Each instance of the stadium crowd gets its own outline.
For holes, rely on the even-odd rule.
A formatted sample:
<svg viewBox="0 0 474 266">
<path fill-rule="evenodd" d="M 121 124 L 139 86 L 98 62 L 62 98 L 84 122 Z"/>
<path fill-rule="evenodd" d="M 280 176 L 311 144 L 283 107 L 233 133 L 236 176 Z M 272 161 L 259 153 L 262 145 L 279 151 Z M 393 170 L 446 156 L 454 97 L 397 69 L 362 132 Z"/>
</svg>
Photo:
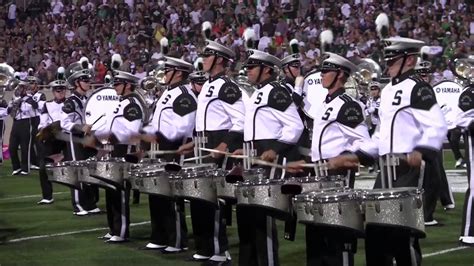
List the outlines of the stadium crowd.
<svg viewBox="0 0 474 266">
<path fill-rule="evenodd" d="M 145 0 L 52 0 L 47 2 L 34 1 L 25 7 L 17 7 L 14 2 L 4 3 L 0 9 L 1 16 L 0 21 L 0 62 L 5 61 L 26 77 L 28 68 L 34 68 L 43 85 L 53 80 L 58 67 L 68 65 L 85 55 L 92 60 L 97 73 L 95 83 L 103 81 L 111 54 L 120 53 L 124 59 L 123 70 L 129 70 L 141 77 L 145 76 L 147 59 L 161 57 L 159 41 L 165 36 L 171 41 L 170 56 L 180 57 L 186 61 L 193 62 L 203 44 L 201 33 L 201 23 L 208 20 L 213 24 L 212 34 L 221 42 L 236 51 L 238 61 L 242 61 L 245 55 L 242 37 L 244 29 L 252 26 L 260 40 L 258 46 L 259 50 L 266 50 L 281 58 L 287 53 L 288 42 L 293 38 L 298 39 L 304 69 L 308 70 L 320 62 L 319 32 L 329 28 L 335 33 L 334 44 L 336 52 L 351 57 L 370 57 L 378 61 L 381 55 L 380 45 L 375 30 L 375 17 L 381 12 L 388 13 L 391 23 L 390 34 L 420 39 L 431 45 L 432 52 L 438 56 L 433 57 L 434 83 L 442 79 L 452 79 L 453 75 L 448 67 L 449 59 L 458 54 L 470 54 L 473 44 L 474 22 L 472 18 L 473 6 L 457 0 L 447 1 L 382 1 L 360 0 L 348 1 L 282 0 L 278 1 L 264 0 L 255 1 L 177 0 L 168 1 L 160 0 L 151 1 Z"/>
</svg>

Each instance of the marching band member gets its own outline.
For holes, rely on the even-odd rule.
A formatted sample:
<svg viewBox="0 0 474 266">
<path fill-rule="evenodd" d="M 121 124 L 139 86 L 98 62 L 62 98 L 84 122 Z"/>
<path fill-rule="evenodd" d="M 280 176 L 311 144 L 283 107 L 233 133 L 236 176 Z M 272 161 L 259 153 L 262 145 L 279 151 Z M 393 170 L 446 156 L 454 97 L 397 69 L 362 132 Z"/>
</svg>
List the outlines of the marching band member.
<svg viewBox="0 0 474 266">
<path fill-rule="evenodd" d="M 288 90 L 277 81 L 277 74 L 282 62 L 277 58 L 267 53 L 256 50 L 250 49 L 246 65 L 249 84 L 250 83 L 258 87 L 246 104 L 246 108 L 244 128 L 244 145 L 249 146 L 250 154 L 258 156 L 263 160 L 272 162 L 277 161 L 281 163 L 286 160 L 292 160 L 291 152 L 300 137 L 303 130 L 303 126 L 296 107 Z M 239 265 L 279 265 L 277 233 L 274 219 L 261 209 L 257 208 L 237 206 L 237 218 L 239 238 Z M 237 150 L 236 154 L 243 153 L 243 150 Z"/>
<path fill-rule="evenodd" d="M 54 99 L 50 101 L 45 102 L 42 111 L 40 118 L 40 122 L 38 126 L 37 144 L 38 150 L 38 158 L 40 165 L 40 169 L 39 174 L 42 193 L 42 198 L 37 204 L 50 204 L 54 202 L 53 196 L 52 183 L 48 179 L 46 171 L 46 157 L 52 155 L 60 154 L 62 151 L 65 155 L 66 145 L 64 141 L 54 139 L 52 140 L 46 136 L 47 127 L 51 125 L 54 122 L 60 123 L 60 122 L 64 117 L 62 110 L 66 96 L 66 92 L 68 85 L 65 79 L 64 74 L 65 69 L 59 66 L 56 80 L 48 84 L 53 93 Z"/>
<path fill-rule="evenodd" d="M 130 143 L 130 137 L 138 134 L 143 122 L 146 105 L 134 91 L 139 85 L 139 78 L 129 72 L 117 70 L 123 62 L 119 54 L 114 54 L 112 57 L 113 80 L 112 81 L 113 86 L 120 98 L 118 104 L 107 122 L 105 127 L 101 127 L 94 132 L 94 136 L 99 140 L 105 140 L 114 146 L 111 152 L 111 157 L 124 157 L 131 152 L 135 151 L 136 147 Z M 116 186 L 115 189 L 106 189 L 105 194 L 108 226 L 110 231 L 102 237 L 108 243 L 121 243 L 127 241 L 129 237 L 130 213 L 130 205 L 129 207 L 131 185 L 128 180 L 124 180 L 122 186 Z M 101 142 L 97 140 L 97 145 Z"/>
<path fill-rule="evenodd" d="M 474 125 L 473 121 L 474 115 L 474 85 L 470 84 L 462 93 L 459 99 L 459 108 L 463 111 L 458 117 L 457 125 L 464 128 L 465 140 L 466 138 L 465 146 L 466 158 L 468 158 L 467 163 L 467 168 L 468 188 L 465 195 L 461 232 L 459 240 L 462 245 L 474 246 L 474 223 L 473 225 L 474 217 L 474 197 L 473 193 L 474 187 L 473 155 L 474 143 L 473 139 L 474 133 Z"/>
<path fill-rule="evenodd" d="M 61 126 L 66 132 L 70 134 L 71 139 L 67 146 L 67 151 L 65 157 L 65 161 L 78 160 L 84 160 L 93 155 L 96 151 L 85 147 L 81 144 L 75 143 L 71 140 L 73 135 L 82 137 L 90 133 L 92 126 L 85 123 L 85 106 L 87 98 L 86 94 L 90 90 L 91 72 L 88 59 L 86 57 L 82 57 L 79 62 L 75 62 L 68 66 L 66 73 L 67 80 L 70 85 L 74 87 L 72 94 L 65 101 L 62 110 L 65 114 L 64 118 L 61 122 Z M 74 215 L 81 216 L 92 214 L 99 213 L 100 209 L 96 206 L 98 199 L 98 187 L 90 185 L 83 185 L 82 189 L 71 189 L 73 210 Z"/>
<path fill-rule="evenodd" d="M 162 60 L 164 61 L 165 81 L 167 88 L 156 103 L 155 111 L 150 124 L 142 130 L 146 134 L 141 136 L 142 140 L 149 142 L 157 142 L 161 150 L 177 150 L 192 134 L 195 124 L 195 117 L 197 105 L 195 96 L 190 87 L 188 81 L 188 76 L 194 70 L 192 65 L 180 59 L 165 56 Z M 187 231 L 184 213 L 184 201 L 180 200 L 176 201 L 149 194 L 149 203 L 152 229 L 151 240 L 146 246 L 147 249 L 163 249 L 162 253 L 175 253 L 187 250 Z M 170 161 L 177 159 L 176 156 L 165 156 L 164 158 Z"/>
<path fill-rule="evenodd" d="M 374 133 L 376 128 L 379 123 L 379 112 L 380 102 L 381 86 L 380 82 L 376 81 L 371 81 L 368 85 L 370 92 L 370 96 L 368 99 L 366 106 L 366 111 L 370 118 L 369 133 L 371 135 Z"/>
<path fill-rule="evenodd" d="M 38 108 L 36 110 L 36 115 L 31 118 L 32 124 L 32 131 L 31 133 L 32 137 L 32 141 L 30 153 L 30 168 L 34 170 L 39 170 L 37 159 L 38 154 L 37 153 L 37 148 L 38 150 L 37 144 L 36 137 L 38 130 L 38 126 L 40 122 L 40 118 L 44 105 L 46 101 L 46 95 L 41 91 L 39 85 L 38 87 L 39 80 L 34 74 L 33 69 L 30 68 L 28 71 L 28 75 L 26 79 L 30 86 L 32 97 L 38 104 Z"/>
<path fill-rule="evenodd" d="M 242 100 L 242 92 L 238 85 L 226 75 L 226 67 L 231 64 L 235 57 L 235 53 L 230 49 L 216 42 L 207 40 L 207 44 L 204 48 L 202 55 L 203 59 L 203 71 L 209 73 L 209 79 L 204 83 L 198 96 L 198 102 L 196 114 L 196 130 L 200 146 L 217 150 L 233 152 L 237 149 L 242 147 L 243 139 L 245 106 Z M 194 236 L 196 248 L 196 252 L 193 256 L 193 260 L 209 260 L 209 264 L 226 262 L 231 257 L 227 255 L 228 243 L 226 232 L 226 209 L 230 219 L 232 214 L 231 208 L 232 202 L 218 201 L 218 207 L 213 206 L 196 200 L 191 200 L 190 205 Z M 230 164 L 224 165 L 223 157 L 215 153 L 213 161 L 220 167 L 227 169 Z"/>
<path fill-rule="evenodd" d="M 201 91 L 204 84 L 207 80 L 208 78 L 204 72 L 203 71 L 203 59 L 202 57 L 198 57 L 195 61 L 194 63 L 194 67 L 195 71 L 191 73 L 190 73 L 189 77 L 191 84 L 192 89 L 195 94 L 198 95 Z"/>
<path fill-rule="evenodd" d="M 324 166 L 328 160 L 344 153 L 351 153 L 365 164 L 371 164 L 374 160 L 371 155 L 375 152 L 375 145 L 371 142 L 365 120 L 363 109 L 363 104 L 346 94 L 344 85 L 351 74 L 356 70 L 356 66 L 344 57 L 331 53 L 326 53 L 329 57 L 324 60 L 321 67 L 322 79 L 322 85 L 328 92 L 321 109 L 315 114 L 312 141 L 312 161 L 321 165 L 322 169 L 316 169 L 316 174 L 324 176 L 331 175 L 341 175 L 346 176 L 347 186 L 354 188 L 354 169 L 331 170 L 327 171 Z M 306 230 L 307 258 L 307 265 L 354 265 L 354 255 L 357 250 L 357 235 L 337 229 L 307 225 Z M 294 172 L 298 169 L 298 165 L 305 162 L 301 161 L 288 164 L 289 171 Z"/>
<path fill-rule="evenodd" d="M 380 130 L 375 132 L 372 138 L 378 146 L 378 154 L 383 158 L 382 173 L 376 179 L 375 188 L 384 187 L 387 183 L 397 187 L 421 187 L 422 183 L 433 176 L 434 167 L 425 167 L 424 176 L 420 177 L 423 159 L 427 165 L 435 160 L 441 147 L 447 130 L 443 115 L 436 101 L 435 95 L 430 85 L 422 80 L 414 71 L 420 47 L 424 45 L 422 41 L 406 38 L 396 37 L 383 40 L 388 44 L 384 49 L 385 57 L 391 82 L 384 87 L 381 95 L 380 112 Z M 392 265 L 395 258 L 397 265 L 420 265 L 421 259 L 421 251 L 418 240 L 419 235 L 415 235 L 408 229 L 370 225 L 366 227 L 366 251 L 367 265 Z M 344 155 L 334 159 L 330 163 L 332 167 L 337 167 L 356 165 L 359 160 L 356 156 Z"/>
<path fill-rule="evenodd" d="M 36 115 L 36 111 L 38 108 L 38 104 L 32 97 L 31 92 L 28 88 L 29 84 L 24 81 L 20 81 L 15 91 L 15 96 L 9 104 L 8 109 L 9 114 L 13 117 L 13 123 L 10 135 L 9 146 L 13 170 L 12 175 L 29 175 L 31 145 L 32 145 L 32 137 L 31 132 L 33 131 L 32 126 L 33 128 L 32 118 Z M 28 151 L 21 153 L 21 162 L 18 156 L 18 147 L 20 147 L 22 151 Z"/>
</svg>

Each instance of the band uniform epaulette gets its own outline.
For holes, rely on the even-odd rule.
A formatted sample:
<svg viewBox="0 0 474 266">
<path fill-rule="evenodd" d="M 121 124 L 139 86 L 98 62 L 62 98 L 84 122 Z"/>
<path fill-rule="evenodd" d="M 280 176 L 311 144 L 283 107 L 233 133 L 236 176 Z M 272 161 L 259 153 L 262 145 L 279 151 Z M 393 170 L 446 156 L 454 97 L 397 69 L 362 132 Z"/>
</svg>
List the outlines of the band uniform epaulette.
<svg viewBox="0 0 474 266">
<path fill-rule="evenodd" d="M 280 111 L 284 111 L 290 106 L 293 101 L 293 100 L 290 94 L 286 88 L 285 88 L 280 84 L 276 82 L 272 82 L 270 83 L 273 87 L 268 96 L 268 106 Z"/>
<path fill-rule="evenodd" d="M 424 110 L 430 110 L 433 105 L 437 104 L 437 102 L 435 94 L 432 88 L 429 84 L 424 81 L 419 81 L 413 88 L 411 94 L 411 99 L 410 97 L 411 102 L 410 105 L 412 108 Z"/>
<path fill-rule="evenodd" d="M 174 100 L 173 105 L 173 111 L 177 114 L 181 116 L 184 116 L 188 114 L 197 110 L 197 104 L 195 99 L 187 90 L 184 86 L 182 86 L 178 87 L 182 90 L 182 94 L 180 95 Z"/>
<path fill-rule="evenodd" d="M 461 94 L 459 98 L 459 108 L 464 112 L 474 109 L 474 85 L 470 85 L 465 88 L 465 89 Z"/>
<path fill-rule="evenodd" d="M 223 101 L 229 104 L 233 104 L 239 100 L 242 96 L 242 92 L 238 85 L 236 83 L 229 79 L 225 77 L 222 78 L 225 82 L 219 91 L 218 98 Z"/>
<path fill-rule="evenodd" d="M 349 127 L 354 128 L 356 127 L 364 121 L 364 116 L 362 108 L 359 103 L 355 101 L 349 96 L 345 94 L 339 96 L 344 102 L 339 111 L 336 120 L 340 123 Z"/>
</svg>

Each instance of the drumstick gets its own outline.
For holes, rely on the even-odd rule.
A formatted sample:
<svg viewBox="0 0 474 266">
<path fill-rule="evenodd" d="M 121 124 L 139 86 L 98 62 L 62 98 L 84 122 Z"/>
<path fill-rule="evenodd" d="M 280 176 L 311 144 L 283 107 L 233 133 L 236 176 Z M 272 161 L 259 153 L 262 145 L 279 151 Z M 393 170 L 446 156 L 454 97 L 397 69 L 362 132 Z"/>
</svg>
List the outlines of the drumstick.
<svg viewBox="0 0 474 266">
<path fill-rule="evenodd" d="M 94 121 L 91 125 L 91 127 L 95 125 L 101 118 L 105 116 L 105 114 L 102 114 L 101 116 Z"/>
<path fill-rule="evenodd" d="M 252 158 L 247 155 L 235 155 L 231 153 L 223 151 L 208 148 L 204 148 L 200 147 L 199 149 L 205 151 L 213 153 L 217 153 L 225 155 L 231 158 L 243 159 L 248 158 Z"/>
<path fill-rule="evenodd" d="M 251 158 L 252 162 L 256 164 L 272 167 L 282 169 L 286 169 L 286 166 L 270 162 L 265 161 L 260 159 Z"/>
<path fill-rule="evenodd" d="M 193 157 L 184 159 L 183 162 L 192 161 L 199 159 L 202 159 L 207 158 L 212 156 L 211 154 L 207 154 L 209 155 L 199 156 Z"/>
<path fill-rule="evenodd" d="M 149 155 L 161 155 L 174 154 L 178 153 L 178 150 L 158 150 L 154 151 L 151 151 L 145 152 Z"/>
</svg>

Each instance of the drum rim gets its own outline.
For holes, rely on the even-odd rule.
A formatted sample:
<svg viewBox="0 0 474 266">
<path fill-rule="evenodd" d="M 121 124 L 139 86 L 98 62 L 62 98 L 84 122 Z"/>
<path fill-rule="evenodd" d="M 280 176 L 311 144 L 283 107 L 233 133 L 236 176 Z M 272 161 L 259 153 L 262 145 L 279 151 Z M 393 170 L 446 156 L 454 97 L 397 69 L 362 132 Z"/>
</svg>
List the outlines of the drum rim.
<svg viewBox="0 0 474 266">
<path fill-rule="evenodd" d="M 365 200 L 387 200 L 394 199 L 407 198 L 413 196 L 418 196 L 422 194 L 424 190 L 414 187 L 395 187 L 397 188 L 385 189 L 381 189 L 365 190 L 363 193 L 362 198 Z"/>
<path fill-rule="evenodd" d="M 345 190 L 341 192 L 330 192 L 318 194 L 312 199 L 313 202 L 318 203 L 334 203 L 346 201 L 357 201 L 361 199 L 360 191 L 352 190 Z"/>
</svg>

